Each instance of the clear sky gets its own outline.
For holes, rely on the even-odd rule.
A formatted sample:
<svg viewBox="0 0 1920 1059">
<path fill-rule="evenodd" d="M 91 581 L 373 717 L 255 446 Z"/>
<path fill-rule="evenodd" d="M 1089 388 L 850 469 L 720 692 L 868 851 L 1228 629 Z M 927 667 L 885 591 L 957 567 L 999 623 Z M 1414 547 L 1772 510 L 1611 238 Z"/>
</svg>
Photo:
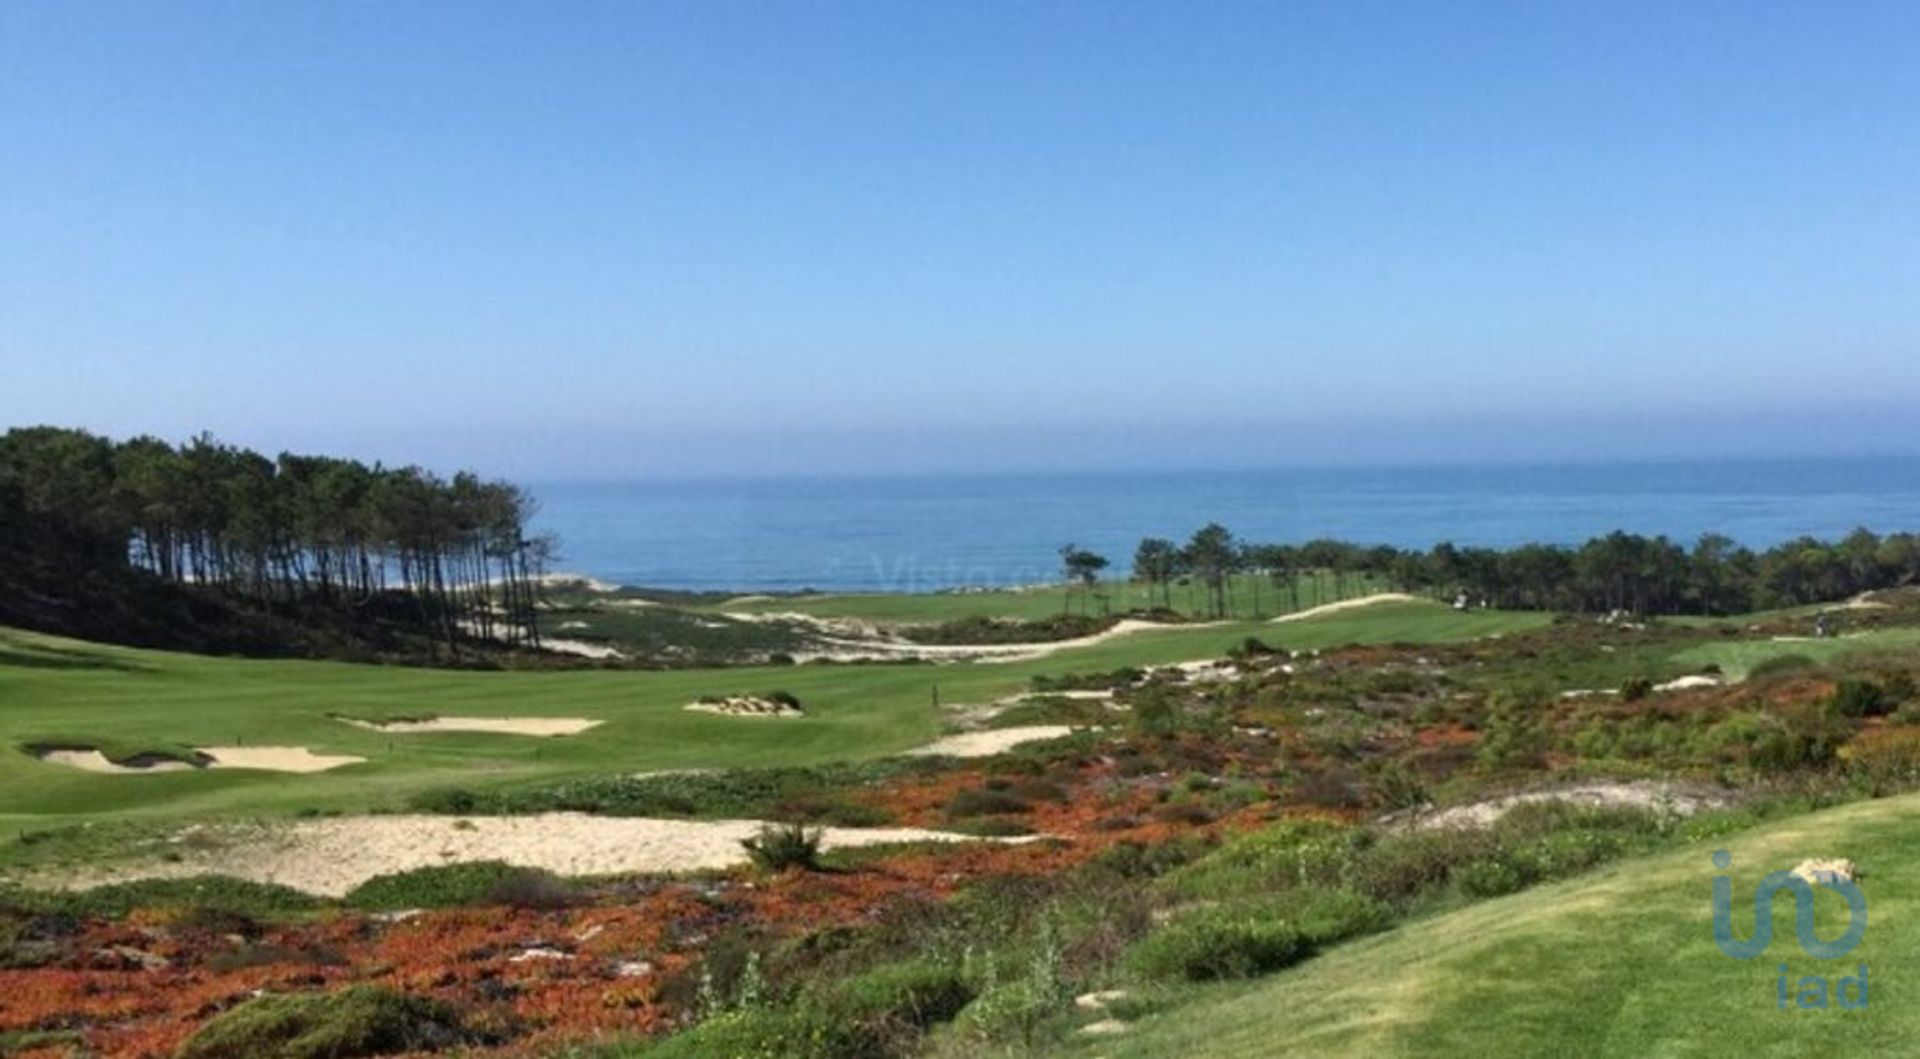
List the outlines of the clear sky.
<svg viewBox="0 0 1920 1059">
<path fill-rule="evenodd" d="M 136 3 L 0 2 L 0 426 L 39 421 L 181 438 L 204 427 L 235 441 L 526 476 L 1154 466 L 1920 451 L 1920 3 L 723 3 Z"/>
</svg>

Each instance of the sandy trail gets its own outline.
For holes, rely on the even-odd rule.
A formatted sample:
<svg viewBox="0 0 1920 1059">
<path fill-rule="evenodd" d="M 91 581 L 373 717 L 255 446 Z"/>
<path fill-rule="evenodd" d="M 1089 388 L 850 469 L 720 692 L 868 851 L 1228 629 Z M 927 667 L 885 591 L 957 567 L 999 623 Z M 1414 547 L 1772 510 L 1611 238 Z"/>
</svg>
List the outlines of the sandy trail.
<svg viewBox="0 0 1920 1059">
<path fill-rule="evenodd" d="M 1419 602 L 1421 598 L 1405 593 L 1390 592 L 1370 595 L 1321 605 L 1284 615 L 1270 620 L 1274 624 L 1307 620 L 1334 613 L 1385 603 Z"/>
<path fill-rule="evenodd" d="M 462 817 L 407 815 L 356 817 L 299 822 L 277 827 L 200 829 L 194 842 L 175 842 L 175 860 L 112 867 L 67 885 L 78 888 L 143 878 L 173 878 L 218 873 L 337 898 L 374 876 L 438 865 L 492 860 L 569 875 L 679 872 L 728 868 L 747 861 L 740 841 L 755 836 L 763 824 L 748 820 L 706 821 L 600 817 L 568 812 L 506 817 Z M 823 833 L 824 849 L 916 841 L 979 841 L 972 836 L 910 828 L 826 828 Z"/>
<path fill-rule="evenodd" d="M 584 718 L 519 717 L 462 717 L 456 716 L 418 720 L 379 722 L 343 717 L 335 719 L 353 726 L 388 734 L 411 734 L 445 732 L 460 732 L 506 734 L 535 737 L 551 737 L 575 735 L 601 725 L 603 721 Z"/>
</svg>

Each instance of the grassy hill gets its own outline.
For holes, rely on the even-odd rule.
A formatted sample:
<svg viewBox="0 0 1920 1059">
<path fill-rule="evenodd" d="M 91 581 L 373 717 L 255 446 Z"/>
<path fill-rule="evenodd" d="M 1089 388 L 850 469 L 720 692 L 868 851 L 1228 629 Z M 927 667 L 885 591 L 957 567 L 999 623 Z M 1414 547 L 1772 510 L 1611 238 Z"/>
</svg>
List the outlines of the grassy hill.
<svg viewBox="0 0 1920 1059">
<path fill-rule="evenodd" d="M 1661 1056 L 1901 1054 L 1920 1033 L 1920 1011 L 1904 1001 L 1920 978 L 1920 849 L 1920 795 L 1839 807 L 1707 841 L 1681 852 L 1618 863 L 1592 875 L 1472 906 L 1353 943 L 1259 983 L 1202 989 L 1115 1036 L 1080 1042 L 1073 1054 L 1123 1057 L 1288 1055 L 1365 1056 Z M 1778 902 L 1774 945 L 1764 956 L 1743 963 L 1720 954 L 1711 937 L 1712 849 L 1731 851 L 1736 934 L 1749 936 L 1753 883 L 1808 856 L 1847 856 L 1862 865 L 1870 922 L 1862 945 L 1842 960 L 1822 961 L 1805 956 L 1794 941 L 1791 901 Z M 1782 1010 L 1777 1007 L 1777 976 L 1784 961 L 1795 984 L 1803 975 L 1853 975 L 1862 961 L 1869 967 L 1869 1004 L 1865 1010 Z M 1820 936 L 1832 939 L 1845 929 L 1844 903 L 1823 889 L 1817 903 Z"/>
</svg>

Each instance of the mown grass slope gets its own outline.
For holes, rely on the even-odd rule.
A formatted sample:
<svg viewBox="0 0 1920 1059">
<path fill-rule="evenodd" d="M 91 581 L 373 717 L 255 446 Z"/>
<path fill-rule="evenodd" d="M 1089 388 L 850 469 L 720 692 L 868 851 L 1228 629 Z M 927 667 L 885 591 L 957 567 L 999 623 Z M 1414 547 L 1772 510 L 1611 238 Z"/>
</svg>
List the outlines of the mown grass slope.
<svg viewBox="0 0 1920 1059">
<path fill-rule="evenodd" d="M 849 618 L 884 623 L 937 623 L 974 618 L 1038 620 L 1069 613 L 1123 613 L 1165 606 L 1186 615 L 1205 614 L 1205 589 L 1196 583 L 1152 588 L 1142 582 L 1111 579 L 1089 590 L 1057 584 L 991 590 L 926 593 L 848 593 L 772 597 L 748 596 L 725 602 L 712 609 L 736 613 L 795 613 L 821 618 Z M 1297 574 L 1291 594 L 1264 575 L 1236 575 L 1230 579 L 1231 614 L 1238 619 L 1282 614 L 1297 607 L 1304 608 L 1389 590 L 1385 583 L 1356 575 L 1348 577 L 1343 597 L 1336 575 L 1325 571 Z"/>
<path fill-rule="evenodd" d="M 1034 675 L 1107 670 L 1219 656 L 1251 634 L 1294 649 L 1395 641 L 1438 642 L 1516 631 L 1545 623 L 1543 614 L 1455 613 L 1432 604 L 1390 604 L 1283 625 L 1244 623 L 1147 631 L 1037 659 L 1008 664 L 799 666 L 669 671 L 454 671 L 318 662 L 214 658 L 101 646 L 0 629 L 0 858 L 23 829 L 108 815 L 267 814 L 396 806 L 412 794 L 441 787 L 496 788 L 563 777 L 649 770 L 802 764 L 887 755 L 938 736 L 944 717 L 932 704 L 936 685 L 943 704 L 984 702 L 1023 690 Z M 127 753 L 145 746 L 300 745 L 321 753 L 366 756 L 367 763 L 316 774 L 216 770 L 128 776 L 95 774 L 38 761 L 20 748 L 35 743 L 108 747 Z M 371 718 L 447 715 L 586 717 L 606 722 L 582 735 L 553 739 L 481 734 L 390 735 L 343 725 L 332 714 Z M 763 693 L 778 689 L 796 694 L 809 713 L 803 720 L 741 719 L 688 712 L 682 707 L 704 695 Z"/>
<path fill-rule="evenodd" d="M 1282 974 L 1250 984 L 1202 990 L 1136 1023 L 1123 1035 L 1084 1042 L 1074 1054 L 1123 1057 L 1288 1055 L 1361 1056 L 1664 1056 L 1905 1054 L 1920 1034 L 1920 1010 L 1907 1002 L 1920 974 L 1920 795 L 1841 806 L 1734 834 L 1680 852 L 1618 863 L 1589 876 L 1473 906 L 1343 946 Z M 1849 856 L 1862 866 L 1870 920 L 1862 944 L 1845 958 L 1823 961 L 1806 956 L 1795 943 L 1791 900 L 1777 901 L 1773 948 L 1744 963 L 1721 954 L 1711 937 L 1711 850 L 1731 851 L 1735 933 L 1750 936 L 1753 885 L 1766 873 L 1814 856 Z M 1792 977 L 1854 975 L 1862 962 L 1869 968 L 1869 1003 L 1861 1010 L 1778 1008 L 1776 982 L 1783 962 Z M 1820 937 L 1833 939 L 1845 931 L 1845 905 L 1824 889 L 1817 898 Z"/>
</svg>

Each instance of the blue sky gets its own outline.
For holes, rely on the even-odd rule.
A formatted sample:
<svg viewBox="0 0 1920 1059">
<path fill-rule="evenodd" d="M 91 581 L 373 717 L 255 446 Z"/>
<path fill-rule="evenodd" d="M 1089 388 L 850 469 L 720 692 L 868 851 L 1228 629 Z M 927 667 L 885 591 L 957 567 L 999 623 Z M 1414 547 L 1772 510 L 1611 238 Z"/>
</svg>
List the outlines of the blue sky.
<svg viewBox="0 0 1920 1059">
<path fill-rule="evenodd" d="M 160 4 L 19 1 L 0 5 L 0 425 L 43 421 L 179 437 L 204 428 L 238 441 L 537 477 L 1805 454 L 1920 450 L 1920 6 L 1889 4 L 1052 3 Z"/>
</svg>

